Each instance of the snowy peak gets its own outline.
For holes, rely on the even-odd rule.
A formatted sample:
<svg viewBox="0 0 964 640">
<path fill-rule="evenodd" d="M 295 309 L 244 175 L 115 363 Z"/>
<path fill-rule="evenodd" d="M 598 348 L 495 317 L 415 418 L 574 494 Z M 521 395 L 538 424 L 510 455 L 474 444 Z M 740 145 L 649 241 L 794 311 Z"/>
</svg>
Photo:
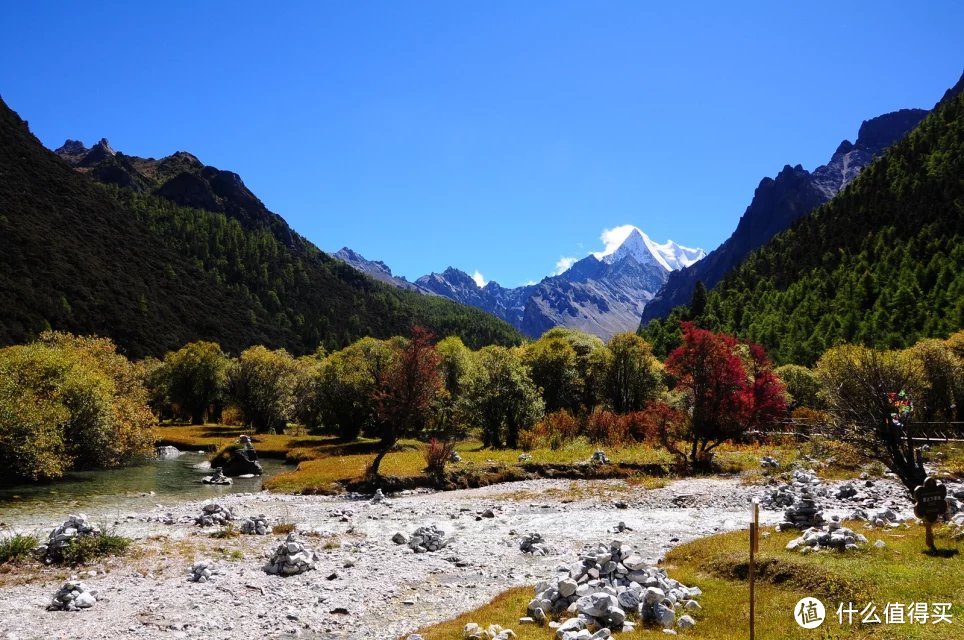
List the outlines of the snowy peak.
<svg viewBox="0 0 964 640">
<path fill-rule="evenodd" d="M 630 258 L 642 265 L 653 264 L 658 265 L 667 271 L 674 271 L 692 265 L 706 255 L 704 249 L 684 247 L 670 240 L 662 244 L 657 243 L 652 240 L 640 229 L 629 224 L 625 227 L 615 231 L 625 233 L 625 237 L 618 244 L 610 239 L 606 250 L 594 254 L 596 258 L 608 264 L 614 264 L 623 260 Z"/>
</svg>

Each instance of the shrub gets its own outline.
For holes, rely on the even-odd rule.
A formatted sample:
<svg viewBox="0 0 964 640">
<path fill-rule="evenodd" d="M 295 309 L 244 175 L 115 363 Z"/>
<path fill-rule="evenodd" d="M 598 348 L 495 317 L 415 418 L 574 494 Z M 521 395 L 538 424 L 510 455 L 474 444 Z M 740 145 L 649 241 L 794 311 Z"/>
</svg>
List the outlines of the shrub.
<svg viewBox="0 0 964 640">
<path fill-rule="evenodd" d="M 546 415 L 544 419 L 537 424 L 534 430 L 534 435 L 545 442 L 553 450 L 558 450 L 566 443 L 571 441 L 578 437 L 580 430 L 580 422 L 567 410 L 559 410 Z"/>
<path fill-rule="evenodd" d="M 36 536 L 25 534 L 14 534 L 16 535 L 0 538 L 0 564 L 11 562 L 19 562 L 31 557 L 33 550 L 38 546 L 39 541 Z"/>
<path fill-rule="evenodd" d="M 89 536 L 77 536 L 61 551 L 59 556 L 53 557 L 56 562 L 72 565 L 86 564 L 98 558 L 111 555 L 121 555 L 126 552 L 132 541 L 128 538 L 118 535 L 113 531 L 106 531 L 102 534 Z"/>
<path fill-rule="evenodd" d="M 651 442 L 656 439 L 656 435 L 653 424 L 649 417 L 645 411 L 635 411 L 620 417 L 624 424 L 623 430 L 628 438 L 635 442 Z"/>
<path fill-rule="evenodd" d="M 423 453 L 426 463 L 426 471 L 433 476 L 437 478 L 443 477 L 445 468 L 455 447 L 454 441 L 446 440 L 441 440 L 433 438 L 424 449 Z"/>
<path fill-rule="evenodd" d="M 154 418 L 147 405 L 148 396 L 137 370 L 116 348 L 110 340 L 78 337 L 67 334 L 46 332 L 34 343 L 0 349 L 0 474 L 37 480 L 58 478 L 74 467 L 116 467 L 152 450 Z"/>
<path fill-rule="evenodd" d="M 618 446 L 628 441 L 628 422 L 621 417 L 607 410 L 597 410 L 588 417 L 586 424 L 585 433 L 590 442 L 610 446 Z"/>
<path fill-rule="evenodd" d="M 272 527 L 272 533 L 276 535 L 286 535 L 295 531 L 296 527 L 295 523 L 286 522 L 277 524 Z"/>
<path fill-rule="evenodd" d="M 232 523 L 228 522 L 227 524 L 210 534 L 210 538 L 221 539 L 226 539 L 239 537 L 241 534 L 239 529 Z"/>
</svg>

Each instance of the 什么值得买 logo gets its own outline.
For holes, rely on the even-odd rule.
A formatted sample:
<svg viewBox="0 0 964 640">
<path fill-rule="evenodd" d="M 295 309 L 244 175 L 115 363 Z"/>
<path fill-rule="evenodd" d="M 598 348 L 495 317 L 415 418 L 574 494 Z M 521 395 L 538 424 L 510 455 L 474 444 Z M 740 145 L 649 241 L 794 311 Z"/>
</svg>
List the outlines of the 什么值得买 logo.
<svg viewBox="0 0 964 640">
<path fill-rule="evenodd" d="M 826 616 L 825 606 L 819 599 L 811 597 L 806 597 L 799 600 L 794 607 L 793 614 L 795 620 L 800 627 L 807 629 L 813 629 L 818 627 L 823 623 Z"/>
</svg>

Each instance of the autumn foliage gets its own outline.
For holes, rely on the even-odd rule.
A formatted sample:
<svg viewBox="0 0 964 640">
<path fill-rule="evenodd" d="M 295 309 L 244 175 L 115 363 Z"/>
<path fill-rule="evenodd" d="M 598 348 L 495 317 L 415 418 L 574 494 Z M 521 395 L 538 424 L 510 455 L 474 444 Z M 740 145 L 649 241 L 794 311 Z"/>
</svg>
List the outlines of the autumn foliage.
<svg viewBox="0 0 964 640">
<path fill-rule="evenodd" d="M 725 441 L 738 438 L 749 428 L 760 426 L 786 413 L 786 403 L 783 385 L 773 373 L 772 367 L 761 346 L 740 344 L 734 337 L 702 329 L 691 323 L 682 323 L 683 339 L 681 346 L 672 352 L 666 362 L 666 370 L 677 379 L 677 389 L 682 392 L 689 419 L 674 433 L 665 433 L 667 447 L 676 455 L 687 459 L 694 467 L 708 465 L 712 459 L 712 451 Z M 680 448 L 684 440 L 688 451 Z"/>
</svg>

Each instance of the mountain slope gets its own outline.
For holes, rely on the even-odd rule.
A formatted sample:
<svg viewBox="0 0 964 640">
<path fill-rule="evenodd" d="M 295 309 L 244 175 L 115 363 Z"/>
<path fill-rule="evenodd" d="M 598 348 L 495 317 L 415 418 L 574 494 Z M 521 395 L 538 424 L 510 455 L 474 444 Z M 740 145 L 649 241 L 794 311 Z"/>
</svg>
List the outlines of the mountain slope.
<svg viewBox="0 0 964 640">
<path fill-rule="evenodd" d="M 367 334 L 383 337 L 406 332 L 413 323 L 423 324 L 439 335 L 458 334 L 469 344 L 512 343 L 519 337 L 511 327 L 479 311 L 384 285 L 325 255 L 288 228 L 280 217 L 238 219 L 256 209 L 238 210 L 232 197 L 244 194 L 233 179 L 210 171 L 202 180 L 220 200 L 221 213 L 183 207 L 149 192 L 190 171 L 178 171 L 178 164 L 195 165 L 189 158 L 173 156 L 143 171 L 113 173 L 130 177 L 132 186 L 98 185 L 79 171 L 110 173 L 112 153 L 105 141 L 92 158 L 82 144 L 67 146 L 88 160 L 76 171 L 40 144 L 19 117 L 0 100 L 0 344 L 23 342 L 46 328 L 111 336 L 130 356 L 157 355 L 195 339 L 215 340 L 234 353 L 256 342 L 305 354 L 321 345 L 332 349 Z M 135 159 L 124 156 L 117 164 L 136 166 Z"/>
<path fill-rule="evenodd" d="M 452 268 L 420 278 L 415 283 L 420 287 L 441 296 L 480 308 L 507 321 L 529 337 L 537 337 L 550 328 L 560 326 L 582 330 L 607 339 L 616 333 L 636 330 L 642 311 L 655 292 L 664 285 L 671 271 L 696 262 L 704 256 L 703 250 L 684 247 L 670 241 L 663 244 L 655 243 L 639 229 L 631 228 L 623 241 L 610 252 L 592 254 L 575 263 L 562 274 L 545 278 L 538 284 L 506 289 L 493 281 L 480 288 L 466 272 Z"/>
<path fill-rule="evenodd" d="M 704 311 L 696 318 L 701 325 L 733 333 L 766 346 L 777 361 L 812 364 L 826 348 L 841 342 L 856 342 L 879 347 L 904 347 L 928 336 L 943 336 L 964 326 L 964 94 L 946 98 L 915 130 L 868 167 L 832 201 L 801 220 L 744 261 L 709 293 Z M 662 349 L 670 346 L 679 312 L 663 322 L 655 321 L 641 330 Z"/>
<path fill-rule="evenodd" d="M 809 173 L 799 165 L 792 167 L 788 165 L 774 178 L 764 178 L 757 188 L 750 204 L 741 218 L 735 231 L 723 244 L 695 265 L 674 272 L 643 312 L 642 325 L 652 319 L 664 317 L 676 306 L 688 304 L 698 280 L 710 289 L 728 272 L 736 266 L 751 252 L 788 227 L 795 221 L 831 199 L 888 147 L 911 131 L 929 112 L 921 109 L 904 109 L 865 121 L 860 127 L 856 144 L 845 140 L 840 144 L 828 163 Z"/>
</svg>

